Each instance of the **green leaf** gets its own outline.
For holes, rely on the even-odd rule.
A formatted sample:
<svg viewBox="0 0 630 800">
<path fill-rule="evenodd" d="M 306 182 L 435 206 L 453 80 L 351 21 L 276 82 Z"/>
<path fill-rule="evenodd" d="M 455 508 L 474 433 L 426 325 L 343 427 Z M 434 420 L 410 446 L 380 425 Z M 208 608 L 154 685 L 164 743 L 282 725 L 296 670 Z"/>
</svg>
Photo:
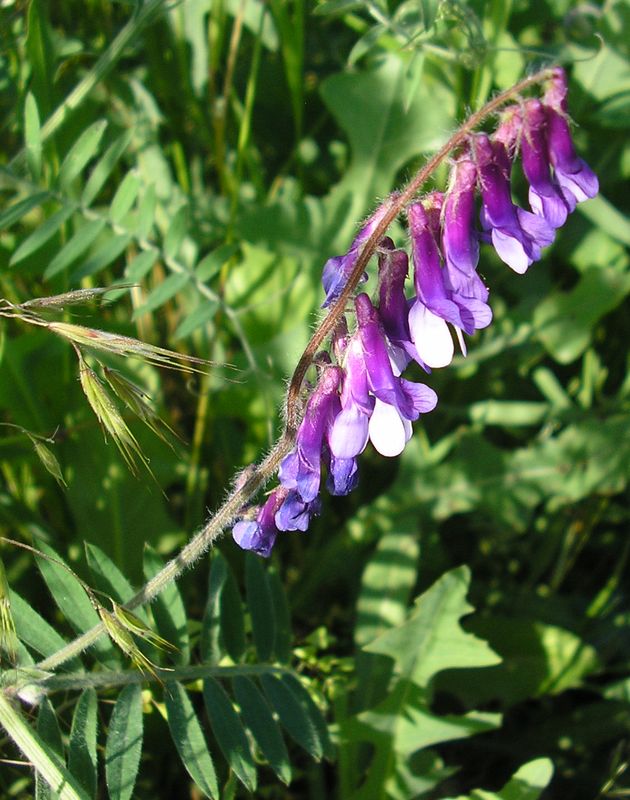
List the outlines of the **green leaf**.
<svg viewBox="0 0 630 800">
<path fill-rule="evenodd" d="M 319 738 L 320 746 L 324 756 L 332 760 L 334 757 L 334 749 L 330 739 L 327 724 L 321 711 L 314 701 L 307 689 L 295 674 L 285 673 L 281 678 L 282 683 L 294 696 L 297 701 L 302 707 L 312 722 Z"/>
<path fill-rule="evenodd" d="M 220 621 L 221 596 L 228 573 L 229 568 L 225 559 L 220 552 L 216 552 L 211 560 L 208 582 L 208 596 L 202 622 L 200 645 L 201 658 L 203 663 L 218 664 L 222 656 Z"/>
<path fill-rule="evenodd" d="M 291 657 L 292 631 L 291 627 L 290 610 L 285 590 L 281 579 L 277 571 L 272 566 L 267 573 L 272 597 L 273 609 L 276 630 L 275 643 L 275 650 L 276 658 L 281 662 L 287 663 Z"/>
<path fill-rule="evenodd" d="M 64 562 L 55 551 L 41 540 L 36 542 L 38 549 L 56 561 L 52 561 L 42 557 L 36 557 L 36 562 L 52 596 L 69 623 L 79 633 L 84 633 L 100 623 L 99 617 L 78 580 L 71 572 L 60 565 Z M 109 665 L 113 665 L 119 663 L 116 653 L 109 641 L 104 636 L 95 641 L 93 646 L 99 658 Z"/>
<path fill-rule="evenodd" d="M 125 576 L 114 562 L 95 544 L 86 542 L 85 546 L 87 562 L 93 577 L 93 586 L 116 601 L 122 604 L 126 603 L 134 594 L 133 588 Z M 146 611 L 142 607 L 135 609 L 134 613 L 146 623 L 147 619 Z"/>
<path fill-rule="evenodd" d="M 298 698 L 292 688 L 282 679 L 274 675 L 263 674 L 260 679 L 264 691 L 270 703 L 279 717 L 281 723 L 292 739 L 316 760 L 320 760 L 324 754 L 324 749 L 319 732 L 315 723 L 313 717 L 302 698 Z"/>
<path fill-rule="evenodd" d="M 134 233 L 141 242 L 145 241 L 150 233 L 154 223 L 155 213 L 157 202 L 157 197 L 154 183 L 150 184 L 147 188 L 139 204 L 137 220 Z"/>
<path fill-rule="evenodd" d="M 201 791 L 208 797 L 217 798 L 219 794 L 215 770 L 204 736 L 202 729 L 188 695 L 178 682 L 167 682 L 165 690 L 165 702 L 169 727 L 173 740 L 184 766 Z"/>
<path fill-rule="evenodd" d="M 358 646 L 365 645 L 389 628 L 402 624 L 407 612 L 407 606 L 416 580 L 419 549 L 417 525 L 413 524 L 409 529 L 394 522 L 394 529 L 382 535 L 362 577 L 360 594 L 357 603 L 357 615 L 355 631 L 355 641 Z"/>
<path fill-rule="evenodd" d="M 66 640 L 47 622 L 18 594 L 14 590 L 10 590 L 10 595 L 11 608 L 18 638 L 36 652 L 45 657 L 49 656 L 61 649 L 67 644 Z M 62 665 L 61 670 L 79 671 L 83 668 L 78 658 L 74 658 Z"/>
<path fill-rule="evenodd" d="M 165 259 L 168 260 L 177 256 L 187 230 L 188 219 L 188 210 L 186 206 L 181 206 L 172 219 L 164 239 L 163 247 Z"/>
<path fill-rule="evenodd" d="M 154 311 L 162 306 L 171 299 L 189 283 L 191 276 L 185 272 L 181 272 L 171 274 L 150 293 L 143 305 L 135 309 L 132 319 L 136 319 L 144 314 Z"/>
<path fill-rule="evenodd" d="M 231 768 L 239 779 L 250 792 L 254 792 L 256 788 L 256 767 L 253 760 L 244 728 L 227 694 L 218 682 L 211 678 L 207 678 L 204 682 L 203 694 L 206 708 L 214 736 Z"/>
<path fill-rule="evenodd" d="M 169 583 L 162 591 L 153 604 L 152 609 L 160 635 L 180 650 L 173 657 L 178 664 L 187 664 L 190 659 L 190 652 L 187 617 L 184 605 L 178 589 L 174 583 Z M 147 545 L 144 554 L 144 573 L 147 580 L 155 576 L 164 565 L 163 561 L 153 548 Z"/>
<path fill-rule="evenodd" d="M 548 785 L 553 775 L 553 764 L 550 759 L 540 758 L 525 764 L 517 771 L 503 788 L 496 792 L 477 789 L 467 796 L 459 796 L 455 798 L 446 798 L 446 800 L 537 800 Z"/>
<path fill-rule="evenodd" d="M 248 552 L 245 562 L 245 583 L 248 607 L 251 616 L 253 637 L 260 662 L 268 661 L 272 659 L 274 651 L 276 632 L 275 620 L 272 596 L 266 571 L 259 558 Z"/>
<path fill-rule="evenodd" d="M 224 584 L 220 599 L 220 625 L 223 642 L 228 653 L 234 662 L 238 662 L 244 653 L 246 645 L 244 612 L 242 599 L 236 581 L 230 568 L 228 567 Z"/>
<path fill-rule="evenodd" d="M 184 317 L 182 321 L 178 326 L 174 334 L 174 340 L 183 338 L 189 335 L 198 328 L 207 323 L 214 318 L 219 307 L 219 303 L 214 301 L 203 299 L 201 305 L 196 308 L 193 312 Z"/>
<path fill-rule="evenodd" d="M 69 742 L 68 767 L 71 773 L 86 790 L 90 796 L 95 796 L 97 784 L 97 696 L 94 689 L 86 689 L 80 695 L 74 712 Z"/>
<path fill-rule="evenodd" d="M 146 275 L 157 261 L 159 254 L 156 250 L 148 250 L 137 255 L 127 266 L 125 272 L 125 276 L 126 280 L 136 283 L 146 276 Z"/>
<path fill-rule="evenodd" d="M 129 129 L 120 136 L 110 145 L 94 167 L 85 185 L 81 198 L 82 205 L 86 207 L 90 206 L 99 193 L 121 157 L 127 148 L 133 136 L 133 129 Z"/>
<path fill-rule="evenodd" d="M 38 250 L 52 238 L 75 211 L 74 206 L 69 206 L 61 208 L 44 221 L 37 229 L 24 240 L 13 254 L 9 262 L 11 266 L 15 265 L 29 256 Z"/>
<path fill-rule="evenodd" d="M 209 253 L 200 260 L 195 268 L 195 273 L 197 278 L 202 281 L 208 281 L 214 277 L 221 269 L 224 264 L 238 252 L 240 248 L 240 244 L 236 243 L 231 243 L 222 245 Z"/>
<path fill-rule="evenodd" d="M 78 138 L 64 159 L 61 165 L 58 178 L 59 185 L 66 191 L 97 152 L 107 125 L 106 120 L 99 120 L 86 129 Z"/>
<path fill-rule="evenodd" d="M 143 737 L 142 694 L 140 685 L 130 684 L 122 690 L 116 702 L 110 719 L 105 750 L 105 770 L 107 787 L 110 800 L 131 800 L 138 771 L 142 749 Z"/>
<path fill-rule="evenodd" d="M 291 771 L 288 753 L 277 723 L 274 719 L 267 703 L 254 682 L 248 678 L 240 676 L 233 679 L 234 694 L 241 711 L 241 717 L 250 731 L 260 751 L 280 780 L 287 785 L 291 782 Z"/>
<path fill-rule="evenodd" d="M 62 271 L 71 264 L 86 251 L 104 229 L 106 225 L 106 220 L 102 219 L 97 219 L 83 223 L 70 239 L 65 244 L 48 265 L 44 273 L 44 278 L 48 280 L 52 278 Z"/>
<path fill-rule="evenodd" d="M 0 214 L 0 231 L 9 228 L 32 210 L 40 205 L 51 196 L 49 192 L 38 192 L 16 203 L 8 208 L 4 213 Z"/>
<path fill-rule="evenodd" d="M 124 178 L 118 187 L 112 201 L 109 211 L 109 216 L 113 224 L 126 223 L 125 218 L 135 202 L 140 186 L 140 179 L 137 172 L 131 170 Z"/>
<path fill-rule="evenodd" d="M 48 698 L 44 698 L 40 706 L 37 717 L 37 733 L 41 740 L 41 744 L 45 745 L 49 756 L 54 764 L 61 770 L 65 768 L 63 740 L 57 717 L 53 706 Z M 49 784 L 38 771 L 35 771 L 35 800 L 54 800 L 55 796 Z"/>
<path fill-rule="evenodd" d="M 95 274 L 110 264 L 120 256 L 126 249 L 132 239 L 132 234 L 122 234 L 112 236 L 80 267 L 72 274 L 72 280 L 77 281 L 85 277 Z"/>
<path fill-rule="evenodd" d="M 24 113 L 24 128 L 26 152 L 27 161 L 32 180 L 36 183 L 40 181 L 42 158 L 42 145 L 39 113 L 36 99 L 32 93 L 28 92 L 25 102 Z"/>
</svg>

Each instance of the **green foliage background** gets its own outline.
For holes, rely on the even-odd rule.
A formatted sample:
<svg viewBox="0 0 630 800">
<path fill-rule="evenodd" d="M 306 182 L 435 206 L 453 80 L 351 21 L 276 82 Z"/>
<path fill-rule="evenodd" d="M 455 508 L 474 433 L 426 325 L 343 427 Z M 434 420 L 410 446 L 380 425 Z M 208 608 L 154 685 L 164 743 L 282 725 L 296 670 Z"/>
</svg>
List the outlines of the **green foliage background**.
<svg viewBox="0 0 630 800">
<path fill-rule="evenodd" d="M 94 797 L 339 798 L 343 800 L 614 798 L 630 792 L 630 599 L 627 591 L 630 454 L 627 297 L 630 290 L 627 205 L 630 13 L 625 2 L 413 1 L 196 0 L 131 2 L 17 0 L 0 4 L 0 283 L 2 297 L 14 304 L 75 289 L 122 284 L 101 306 L 69 307 L 50 317 L 127 335 L 217 363 L 206 376 L 168 373 L 139 361 L 98 357 L 142 388 L 183 442 L 169 446 L 128 418 L 152 471 L 131 474 L 85 402 L 73 348 L 46 329 L 4 319 L 0 328 L 0 533 L 49 554 L 47 558 L 1 543 L 8 584 L 0 602 L 13 616 L 19 643 L 6 636 L 0 721 L 14 740 L 21 730 L 23 755 L 4 737 L 3 757 L 36 763 L 1 765 L 3 797 L 55 797 Z M 238 470 L 259 459 L 279 429 L 283 390 L 316 319 L 323 261 L 346 250 L 359 222 L 387 192 L 410 176 L 466 115 L 538 64 L 568 61 L 577 148 L 600 176 L 601 196 L 579 207 L 541 262 L 517 277 L 485 248 L 480 269 L 490 287 L 495 321 L 471 343 L 470 354 L 429 379 L 441 398 L 398 461 L 363 454 L 360 487 L 349 498 L 328 498 L 310 533 L 282 535 L 269 564 L 243 554 L 227 536 L 210 556 L 140 617 L 179 649 L 172 657 L 140 645 L 146 658 L 173 669 L 163 684 L 136 670 L 107 638 L 48 676 L 31 667 L 99 620 L 92 601 L 61 560 L 94 590 L 122 603 L 178 549 L 221 500 Z M 16 689 L 31 702 L 17 713 Z"/>
</svg>

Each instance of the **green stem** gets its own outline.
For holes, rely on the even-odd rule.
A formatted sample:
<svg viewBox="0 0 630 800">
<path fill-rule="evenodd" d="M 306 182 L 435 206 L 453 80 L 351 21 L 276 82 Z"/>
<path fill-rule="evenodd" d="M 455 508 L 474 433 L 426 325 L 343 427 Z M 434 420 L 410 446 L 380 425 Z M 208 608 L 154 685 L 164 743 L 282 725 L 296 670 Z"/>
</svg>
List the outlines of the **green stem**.
<svg viewBox="0 0 630 800">
<path fill-rule="evenodd" d="M 302 413 L 301 387 L 307 371 L 325 339 L 334 331 L 340 320 L 366 266 L 391 223 L 414 199 L 419 191 L 440 163 L 453 151 L 465 143 L 466 139 L 483 121 L 516 95 L 548 78 L 549 69 L 544 69 L 496 96 L 479 111 L 471 116 L 434 156 L 430 158 L 401 192 L 387 200 L 387 211 L 361 251 L 344 289 L 316 330 L 300 358 L 287 392 L 285 408 L 285 427 L 277 443 L 261 463 L 251 469 L 246 478 L 230 494 L 223 504 L 173 559 L 142 588 L 125 606 L 130 609 L 149 603 L 171 582 L 176 580 L 207 552 L 221 534 L 235 519 L 244 507 L 257 494 L 276 472 L 282 459 L 292 448 Z M 37 668 L 50 671 L 85 650 L 104 632 L 103 625 L 98 625 L 38 664 Z"/>
</svg>

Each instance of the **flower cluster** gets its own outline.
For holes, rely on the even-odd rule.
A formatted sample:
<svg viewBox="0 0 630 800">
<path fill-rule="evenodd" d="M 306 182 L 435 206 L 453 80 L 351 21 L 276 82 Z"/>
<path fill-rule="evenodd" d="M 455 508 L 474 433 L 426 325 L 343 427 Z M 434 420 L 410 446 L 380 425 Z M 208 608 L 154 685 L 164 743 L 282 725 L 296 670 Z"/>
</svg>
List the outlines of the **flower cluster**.
<svg viewBox="0 0 630 800">
<path fill-rule="evenodd" d="M 279 484 L 262 507 L 249 513 L 233 527 L 233 537 L 241 547 L 268 557 L 280 531 L 306 531 L 311 518 L 319 513 L 322 467 L 327 471 L 326 486 L 332 495 L 346 495 L 358 482 L 357 458 L 370 442 L 382 456 L 399 456 L 412 434 L 412 423 L 435 408 L 438 396 L 429 386 L 402 378 L 403 371 L 412 360 L 428 373 L 452 363 L 455 339 L 466 356 L 465 336 L 488 326 L 492 319 L 488 289 L 477 272 L 480 242 L 490 242 L 501 260 L 517 273 L 523 273 L 538 259 L 577 204 L 597 194 L 598 179 L 575 151 L 568 122 L 566 77 L 562 68 L 551 69 L 543 99 L 524 99 L 504 110 L 494 134 L 472 133 L 454 157 L 447 192 L 432 192 L 406 208 L 410 245 L 409 254 L 385 235 L 377 245 L 379 279 L 376 306 L 366 292 L 355 296 L 352 331 L 343 317 L 333 337 L 330 353 L 318 360 L 319 379 L 309 398 L 293 449 L 280 463 Z M 382 204 L 359 232 L 346 255 L 330 258 L 324 268 L 325 307 L 335 302 L 343 290 L 363 248 L 394 203 L 395 194 Z M 512 199 L 512 168 L 519 155 L 528 188 L 529 209 L 520 208 Z M 405 289 L 411 259 L 414 293 L 409 299 Z M 479 229 L 476 224 L 478 199 L 480 195 Z"/>
</svg>

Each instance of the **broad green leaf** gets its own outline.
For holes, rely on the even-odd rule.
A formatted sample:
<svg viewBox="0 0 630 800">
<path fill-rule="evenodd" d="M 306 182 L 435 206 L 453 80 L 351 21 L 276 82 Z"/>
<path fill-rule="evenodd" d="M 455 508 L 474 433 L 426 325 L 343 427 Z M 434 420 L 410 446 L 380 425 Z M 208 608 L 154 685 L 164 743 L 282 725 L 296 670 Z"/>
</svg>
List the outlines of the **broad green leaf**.
<svg viewBox="0 0 630 800">
<path fill-rule="evenodd" d="M 368 652 L 379 653 L 394 659 L 397 674 L 425 688 L 434 674 L 449 667 L 488 666 L 498 663 L 500 659 L 485 642 L 464 631 L 459 624 L 460 618 L 475 610 L 465 601 L 471 576 L 467 567 L 459 567 L 444 575 L 426 592 L 418 598 L 406 622 L 399 626 L 384 633 L 364 648 Z"/>
<path fill-rule="evenodd" d="M 62 567 L 63 561 L 53 549 L 42 541 L 37 541 L 37 546 L 42 552 L 55 560 L 53 561 L 43 557 L 35 557 L 38 567 L 54 600 L 69 623 L 79 633 L 84 633 L 100 623 L 99 617 L 84 589 L 72 572 Z M 104 660 L 108 665 L 117 664 L 119 660 L 112 646 L 107 638 L 101 637 L 95 641 L 93 647 L 100 659 Z"/>
<path fill-rule="evenodd" d="M 276 630 L 275 643 L 275 654 L 277 659 L 281 662 L 287 663 L 291 657 L 292 631 L 291 626 L 290 609 L 285 590 L 281 579 L 277 571 L 272 566 L 267 573 L 272 597 L 273 609 Z"/>
<path fill-rule="evenodd" d="M 571 363 L 586 350 L 591 341 L 593 328 L 600 318 L 620 304 L 630 292 L 630 274 L 620 274 L 616 269 L 590 269 L 583 273 L 577 285 L 568 292 L 557 292 L 546 297 L 536 307 L 533 318 L 536 335 L 553 358 L 561 364 Z"/>
<path fill-rule="evenodd" d="M 208 596 L 202 622 L 200 645 L 201 658 L 203 663 L 218 664 L 222 656 L 220 621 L 220 603 L 223 587 L 227 578 L 229 568 L 224 557 L 217 551 L 213 556 L 211 560 L 208 582 Z"/>
<path fill-rule="evenodd" d="M 204 682 L 203 692 L 205 704 L 211 727 L 218 744 L 230 766 L 239 779 L 250 792 L 254 792 L 256 788 L 256 767 L 252 757 L 244 727 L 228 696 L 220 684 L 212 678 L 207 678 Z"/>
<path fill-rule="evenodd" d="M 553 775 L 553 764 L 550 759 L 540 758 L 523 765 L 512 777 L 505 786 L 497 792 L 476 789 L 469 795 L 465 796 L 461 795 L 456 798 L 446 798 L 446 800 L 537 800 L 548 785 Z"/>
<path fill-rule="evenodd" d="M 168 722 L 172 738 L 184 766 L 201 791 L 210 798 L 218 798 L 218 788 L 216 775 L 213 764 L 202 729 L 191 702 L 186 692 L 178 682 L 167 682 L 165 689 L 165 700 Z"/>
<path fill-rule="evenodd" d="M 125 276 L 126 280 L 136 283 L 146 276 L 158 259 L 159 253 L 155 250 L 150 250 L 137 254 L 125 269 Z"/>
<path fill-rule="evenodd" d="M 170 275 L 152 291 L 148 295 L 144 303 L 134 311 L 133 318 L 136 319 L 144 314 L 154 311 L 162 306 L 171 299 L 189 283 L 191 277 L 187 272 L 170 273 Z"/>
<path fill-rule="evenodd" d="M 24 130 L 27 161 L 32 180 L 36 183 L 39 182 L 41 174 L 42 152 L 42 145 L 39 113 L 36 100 L 33 94 L 28 92 L 25 102 L 24 113 Z"/>
<path fill-rule="evenodd" d="M 68 753 L 68 769 L 90 796 L 95 796 L 97 784 L 97 696 L 94 689 L 85 689 L 80 696 L 75 707 L 70 735 Z"/>
<path fill-rule="evenodd" d="M 64 159 L 61 165 L 58 178 L 59 185 L 66 190 L 71 184 L 97 152 L 107 124 L 106 120 L 99 120 L 86 129 L 78 138 Z"/>
<path fill-rule="evenodd" d="M 12 266 L 27 258 L 39 249 L 54 236 L 75 211 L 74 206 L 69 206 L 61 208 L 44 221 L 37 229 L 24 240 L 13 254 L 10 261 L 10 265 Z"/>
<path fill-rule="evenodd" d="M 130 800 L 133 793 L 142 750 L 143 736 L 142 695 L 141 686 L 130 684 L 122 690 L 116 702 L 110 719 L 105 750 L 105 770 L 108 793 L 111 800 Z"/>
<path fill-rule="evenodd" d="M 272 596 L 266 571 L 258 557 L 248 553 L 245 560 L 245 583 L 247 599 L 247 605 L 251 616 L 253 637 L 255 643 L 259 661 L 268 661 L 272 659 L 275 645 L 276 629 Z"/>
<path fill-rule="evenodd" d="M 198 328 L 206 324 L 213 319 L 216 314 L 220 303 L 209 300 L 203 299 L 201 304 L 191 313 L 184 317 L 182 321 L 178 326 L 174 334 L 174 339 L 180 339 L 189 335 Z"/>
<path fill-rule="evenodd" d="M 235 662 L 239 661 L 245 650 L 246 645 L 243 603 L 235 578 L 229 566 L 220 598 L 220 626 L 223 643 L 229 655 Z"/>
<path fill-rule="evenodd" d="M 118 187 L 111 203 L 109 211 L 109 216 L 113 224 L 126 223 L 125 218 L 135 202 L 140 186 L 140 179 L 137 173 L 132 169 L 124 178 Z"/>
<path fill-rule="evenodd" d="M 357 617 L 355 631 L 355 641 L 358 646 L 365 645 L 389 628 L 402 624 L 406 615 L 408 602 L 416 580 L 419 551 L 417 524 L 409 530 L 401 530 L 399 525 L 394 523 L 393 530 L 386 533 L 379 539 L 376 549 L 364 572 L 361 583 L 361 589 L 357 603 Z"/>
<path fill-rule="evenodd" d="M 180 651 L 172 656 L 178 664 L 187 664 L 190 659 L 190 652 L 187 617 L 184 605 L 178 589 L 174 583 L 170 583 L 162 591 L 152 605 L 152 610 L 160 635 L 173 645 Z M 144 573 L 147 580 L 155 576 L 164 565 L 163 561 L 153 548 L 147 545 L 144 554 Z"/>
<path fill-rule="evenodd" d="M 97 219 L 86 222 L 79 227 L 74 234 L 65 244 L 48 265 L 44 272 L 44 278 L 48 280 L 52 278 L 62 271 L 71 264 L 85 252 L 96 239 L 106 226 L 106 220 L 102 219 Z"/>
<path fill-rule="evenodd" d="M 129 129 L 120 136 L 110 145 L 94 167 L 85 185 L 81 198 L 82 205 L 86 207 L 90 206 L 99 193 L 121 157 L 127 148 L 133 136 L 133 129 Z"/>
<path fill-rule="evenodd" d="M 81 265 L 72 275 L 72 280 L 76 281 L 80 279 L 94 274 L 103 269 L 117 259 L 126 249 L 132 239 L 131 234 L 121 234 L 112 236 L 105 241 L 101 245 L 88 260 Z"/>
<path fill-rule="evenodd" d="M 317 733 L 322 751 L 324 756 L 332 760 L 334 757 L 334 750 L 329 735 L 327 724 L 321 711 L 314 701 L 309 692 L 295 674 L 285 673 L 281 678 L 282 683 L 294 696 L 297 701 L 302 707 L 312 722 Z"/>
<path fill-rule="evenodd" d="M 541 424 L 549 414 L 549 406 L 545 403 L 522 401 L 483 400 L 470 405 L 469 410 L 471 420 L 486 425 L 515 426 L 525 426 Z"/>
<path fill-rule="evenodd" d="M 166 260 L 176 258 L 187 230 L 188 219 L 188 210 L 186 206 L 180 207 L 171 221 L 165 236 L 163 246 L 164 254 Z"/>
<path fill-rule="evenodd" d="M 16 203 L 10 207 L 0 215 L 0 230 L 8 229 L 32 210 L 37 207 L 50 197 L 49 192 L 38 192 Z"/>
<path fill-rule="evenodd" d="M 319 731 L 314 721 L 311 711 L 286 682 L 275 675 L 263 674 L 260 678 L 261 685 L 271 705 L 274 709 L 285 729 L 294 741 L 299 745 L 316 760 L 320 760 L 324 754 L 324 750 Z"/>
<path fill-rule="evenodd" d="M 10 590 L 11 608 L 16 628 L 16 632 L 19 639 L 42 656 L 47 657 L 58 651 L 66 645 L 67 641 L 21 597 L 14 590 Z M 79 671 L 83 668 L 78 658 L 74 658 L 62 665 L 61 670 Z"/>
<path fill-rule="evenodd" d="M 254 682 L 248 678 L 239 676 L 233 679 L 233 685 L 235 697 L 240 708 L 241 717 L 251 733 L 260 751 L 280 780 L 287 785 L 291 782 L 291 769 L 287 750 L 278 726 L 272 715 L 270 708 Z"/>
</svg>

